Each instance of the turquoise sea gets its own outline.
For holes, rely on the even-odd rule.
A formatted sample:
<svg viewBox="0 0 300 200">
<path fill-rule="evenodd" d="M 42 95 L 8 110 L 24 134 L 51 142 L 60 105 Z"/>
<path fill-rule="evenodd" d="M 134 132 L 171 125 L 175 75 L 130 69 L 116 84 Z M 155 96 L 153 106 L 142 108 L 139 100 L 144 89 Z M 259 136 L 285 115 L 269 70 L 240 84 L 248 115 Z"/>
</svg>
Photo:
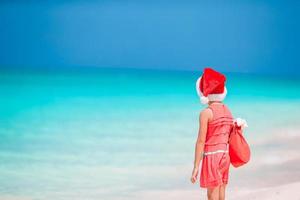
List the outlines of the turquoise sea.
<svg viewBox="0 0 300 200">
<path fill-rule="evenodd" d="M 146 199 L 147 194 L 152 191 L 170 191 L 176 189 L 199 188 L 191 185 L 189 179 L 193 165 L 195 140 L 197 136 L 199 111 L 203 108 L 196 93 L 195 83 L 202 71 L 179 71 L 140 69 L 73 68 L 61 70 L 51 68 L 42 70 L 38 69 L 0 70 L 0 195 L 1 199 L 9 198 L 57 200 L 92 199 L 110 200 L 121 199 Z M 240 117 L 247 120 L 249 127 L 244 133 L 250 144 L 255 144 L 261 140 L 267 140 L 277 134 L 279 130 L 292 130 L 293 134 L 299 134 L 300 118 L 300 78 L 294 77 L 226 73 L 228 94 L 225 102 L 231 109 L 235 117 Z M 254 158 L 257 151 L 254 147 L 253 152 Z M 263 144 L 261 148 L 271 147 Z M 169 196 L 163 199 L 173 199 Z"/>
</svg>

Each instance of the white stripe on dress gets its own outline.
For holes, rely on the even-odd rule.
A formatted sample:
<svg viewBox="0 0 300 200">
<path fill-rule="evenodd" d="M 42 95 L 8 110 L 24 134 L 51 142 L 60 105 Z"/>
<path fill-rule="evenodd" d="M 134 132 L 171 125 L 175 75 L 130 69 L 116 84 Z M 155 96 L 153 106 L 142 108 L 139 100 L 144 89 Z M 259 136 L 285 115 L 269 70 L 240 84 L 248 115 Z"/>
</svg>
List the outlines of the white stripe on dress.
<svg viewBox="0 0 300 200">
<path fill-rule="evenodd" d="M 202 154 L 207 155 L 218 153 L 223 152 L 227 153 L 229 151 L 227 150 L 216 150 L 218 151 L 205 152 Z"/>
</svg>

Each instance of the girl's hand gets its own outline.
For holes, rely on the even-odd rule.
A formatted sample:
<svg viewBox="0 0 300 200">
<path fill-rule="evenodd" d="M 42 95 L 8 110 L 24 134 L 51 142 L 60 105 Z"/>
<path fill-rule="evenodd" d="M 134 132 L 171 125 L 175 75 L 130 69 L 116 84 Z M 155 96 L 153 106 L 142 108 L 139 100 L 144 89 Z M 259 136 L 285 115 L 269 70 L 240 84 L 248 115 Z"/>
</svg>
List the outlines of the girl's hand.
<svg viewBox="0 0 300 200">
<path fill-rule="evenodd" d="M 196 182 L 198 174 L 199 169 L 197 168 L 199 167 L 195 167 L 193 170 L 191 178 L 191 182 L 194 184 Z"/>
</svg>

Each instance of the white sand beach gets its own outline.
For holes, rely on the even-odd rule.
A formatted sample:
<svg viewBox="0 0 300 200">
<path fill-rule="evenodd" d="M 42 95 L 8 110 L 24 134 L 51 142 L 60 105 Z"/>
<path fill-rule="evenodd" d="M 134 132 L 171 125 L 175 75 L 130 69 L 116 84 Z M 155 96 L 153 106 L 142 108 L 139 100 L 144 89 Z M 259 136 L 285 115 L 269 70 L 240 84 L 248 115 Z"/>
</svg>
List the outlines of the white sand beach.
<svg viewBox="0 0 300 200">
<path fill-rule="evenodd" d="M 300 182 L 294 182 L 296 183 L 291 183 L 279 186 L 271 187 L 267 187 L 259 189 L 241 190 L 228 190 L 226 196 L 228 200 L 288 200 L 300 200 Z M 194 200 L 202 200 L 207 199 L 205 191 L 203 190 L 164 190 L 160 191 L 144 192 L 138 194 L 134 199 L 153 200 L 153 199 L 162 200 L 181 200 L 185 199 Z M 116 198 L 119 199 L 125 199 L 123 198 Z M 131 198 L 124 198 L 127 199 L 133 199 Z"/>
<path fill-rule="evenodd" d="M 268 187 L 254 190 L 244 191 L 237 191 L 235 192 L 231 191 L 228 195 L 228 199 L 231 200 L 260 200 L 289 200 L 300 200 L 300 182 L 294 182 L 296 183 L 291 183 L 279 186 L 273 187 Z"/>
</svg>

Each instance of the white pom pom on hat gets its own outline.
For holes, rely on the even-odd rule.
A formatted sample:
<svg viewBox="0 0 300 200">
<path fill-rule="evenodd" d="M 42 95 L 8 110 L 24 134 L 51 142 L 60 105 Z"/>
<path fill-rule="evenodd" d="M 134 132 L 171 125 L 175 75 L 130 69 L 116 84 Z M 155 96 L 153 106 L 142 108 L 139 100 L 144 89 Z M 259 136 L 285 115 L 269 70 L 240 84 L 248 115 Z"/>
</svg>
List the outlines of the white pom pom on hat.
<svg viewBox="0 0 300 200">
<path fill-rule="evenodd" d="M 209 100 L 209 98 L 204 96 L 200 97 L 200 100 L 202 104 L 208 104 Z"/>
<path fill-rule="evenodd" d="M 222 74 L 210 68 L 205 68 L 203 74 L 197 79 L 196 86 L 196 90 L 202 104 L 206 104 L 210 101 L 223 101 L 225 98 L 227 94 L 227 90 L 225 86 L 226 77 Z"/>
</svg>

